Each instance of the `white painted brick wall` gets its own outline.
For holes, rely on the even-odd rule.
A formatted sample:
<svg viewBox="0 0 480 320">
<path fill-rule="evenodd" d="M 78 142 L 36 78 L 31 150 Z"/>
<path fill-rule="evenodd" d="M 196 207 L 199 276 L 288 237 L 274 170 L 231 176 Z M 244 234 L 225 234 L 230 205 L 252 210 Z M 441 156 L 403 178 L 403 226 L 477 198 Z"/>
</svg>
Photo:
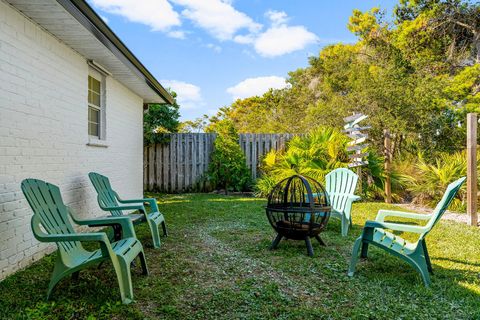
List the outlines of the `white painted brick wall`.
<svg viewBox="0 0 480 320">
<path fill-rule="evenodd" d="M 88 139 L 87 126 L 87 87 L 88 67 L 86 59 L 49 34 L 4 2 L 0 0 L 0 279 L 40 258 L 46 253 L 54 250 L 55 246 L 42 244 L 34 239 L 30 226 L 31 211 L 20 189 L 20 182 L 26 178 L 39 178 L 58 185 L 61 189 L 64 201 L 75 209 L 80 216 L 87 217 L 103 215 L 97 206 L 95 192 L 88 179 L 88 172 L 97 171 L 110 177 L 114 187 L 125 197 L 138 197 L 142 195 L 142 156 L 142 118 L 143 114 L 142 99 L 111 77 L 107 77 L 106 86 L 107 148 L 87 146 Z"/>
</svg>

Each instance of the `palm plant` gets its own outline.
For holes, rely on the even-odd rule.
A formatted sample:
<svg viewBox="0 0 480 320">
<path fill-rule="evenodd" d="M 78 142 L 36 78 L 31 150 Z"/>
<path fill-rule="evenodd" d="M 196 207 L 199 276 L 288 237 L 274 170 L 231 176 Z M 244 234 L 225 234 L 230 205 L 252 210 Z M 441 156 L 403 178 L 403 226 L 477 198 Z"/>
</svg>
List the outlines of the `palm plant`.
<svg viewBox="0 0 480 320">
<path fill-rule="evenodd" d="M 349 160 L 346 148 L 348 138 L 338 130 L 328 127 L 320 127 L 303 136 L 296 136 L 289 142 L 285 151 L 278 151 L 272 150 L 265 156 L 262 162 L 262 171 L 264 174 L 261 178 L 257 180 L 256 189 L 257 196 L 266 196 L 277 182 L 292 175 L 297 174 L 308 176 L 320 181 L 324 180 L 325 175 L 330 171 L 336 168 L 348 166 Z"/>
<path fill-rule="evenodd" d="M 413 174 L 406 174 L 402 176 L 407 185 L 407 189 L 411 192 L 414 197 L 414 202 L 433 206 L 439 201 L 442 196 L 443 192 L 448 184 L 457 179 L 466 175 L 467 165 L 465 152 L 457 152 L 452 154 L 442 154 L 432 163 L 427 162 L 423 154 L 419 154 Z M 452 202 L 451 209 L 460 211 L 465 209 L 465 186 L 463 186 L 456 199 Z"/>
<path fill-rule="evenodd" d="M 336 168 L 347 167 L 350 162 L 347 150 L 347 146 L 349 139 L 346 135 L 334 128 L 321 126 L 305 135 L 294 137 L 288 144 L 286 150 L 277 151 L 273 150 L 266 154 L 262 162 L 262 177 L 257 180 L 255 188 L 255 192 L 257 196 L 267 196 L 276 184 L 281 180 L 296 174 L 308 176 L 317 180 L 323 182 L 326 174 Z M 384 192 L 385 174 L 383 167 L 383 158 L 377 155 L 374 151 L 370 151 L 368 158 L 368 165 L 362 169 L 362 185 L 363 197 L 369 199 L 379 199 L 385 196 Z M 395 172 L 391 173 L 393 196 L 395 200 L 399 198 L 395 192 L 401 186 L 401 182 Z"/>
</svg>

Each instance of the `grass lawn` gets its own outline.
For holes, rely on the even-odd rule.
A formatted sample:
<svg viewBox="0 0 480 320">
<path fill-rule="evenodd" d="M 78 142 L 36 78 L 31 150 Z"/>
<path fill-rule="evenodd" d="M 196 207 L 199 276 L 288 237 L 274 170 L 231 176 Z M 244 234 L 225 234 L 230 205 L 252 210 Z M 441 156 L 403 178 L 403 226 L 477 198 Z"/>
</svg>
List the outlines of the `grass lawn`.
<svg viewBox="0 0 480 320">
<path fill-rule="evenodd" d="M 264 208 L 265 200 L 197 194 L 192 195 L 160 195 L 160 208 L 165 214 L 170 234 L 164 241 L 161 250 L 153 250 L 147 226 L 137 227 L 137 235 L 144 245 L 151 275 L 147 277 L 141 276 L 139 262 L 132 272 L 136 302 L 124 307 L 119 302 L 119 292 L 112 266 L 107 264 L 81 272 L 79 281 L 64 279 L 55 290 L 51 301 L 45 301 L 45 294 L 54 260 L 53 254 L 0 283 L 0 318 L 79 319 L 140 319 L 151 318 L 174 319 L 204 319 L 208 318 L 241 319 L 317 319 L 354 318 L 425 319 L 480 319 L 480 230 L 453 222 L 441 222 L 429 235 L 427 239 L 434 270 L 431 288 L 425 288 L 416 272 L 407 264 L 374 247 L 369 250 L 369 259 L 358 263 L 356 277 L 348 278 L 346 272 L 354 239 L 360 234 L 365 219 L 373 219 L 380 208 L 396 208 L 382 203 L 358 203 L 353 208 L 354 226 L 346 238 L 340 237 L 340 221 L 332 219 L 322 237 L 329 246 L 323 247 L 313 240 L 315 257 L 307 257 L 304 243 L 300 241 L 282 241 L 276 251 L 267 250 L 275 234 L 266 220 Z"/>
</svg>

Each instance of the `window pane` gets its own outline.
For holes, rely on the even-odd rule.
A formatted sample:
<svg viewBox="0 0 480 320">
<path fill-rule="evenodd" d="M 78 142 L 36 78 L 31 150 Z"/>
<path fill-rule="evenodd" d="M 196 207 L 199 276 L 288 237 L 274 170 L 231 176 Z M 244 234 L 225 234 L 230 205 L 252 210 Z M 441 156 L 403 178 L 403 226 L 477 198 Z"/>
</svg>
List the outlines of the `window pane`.
<svg viewBox="0 0 480 320">
<path fill-rule="evenodd" d="M 100 113 L 97 109 L 89 107 L 88 110 L 88 131 L 89 135 L 95 136 L 99 136 L 99 122 Z"/>
<path fill-rule="evenodd" d="M 92 93 L 94 92 L 91 93 L 92 97 L 91 96 L 92 100 L 91 99 L 90 103 L 96 106 L 100 107 L 100 95 L 96 93 Z"/>
<path fill-rule="evenodd" d="M 98 124 L 93 123 L 89 123 L 89 135 L 93 136 L 97 136 L 98 138 Z"/>
<path fill-rule="evenodd" d="M 97 93 L 100 93 L 100 81 L 96 80 L 97 79 L 92 78 L 92 90 Z"/>
<path fill-rule="evenodd" d="M 89 122 L 99 123 L 99 110 L 94 109 L 94 108 L 89 107 L 89 119 L 88 117 Z"/>
</svg>

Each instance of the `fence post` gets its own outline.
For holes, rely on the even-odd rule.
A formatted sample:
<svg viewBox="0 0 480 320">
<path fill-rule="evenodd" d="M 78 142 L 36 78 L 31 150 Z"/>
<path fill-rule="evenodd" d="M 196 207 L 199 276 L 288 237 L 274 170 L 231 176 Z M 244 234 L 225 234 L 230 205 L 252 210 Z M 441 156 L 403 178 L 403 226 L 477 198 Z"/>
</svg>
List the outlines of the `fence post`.
<svg viewBox="0 0 480 320">
<path fill-rule="evenodd" d="M 467 116 L 467 212 L 470 217 L 470 225 L 474 226 L 478 226 L 477 203 L 477 161 L 476 157 L 477 153 L 477 113 L 468 113 Z"/>
<path fill-rule="evenodd" d="M 390 133 L 388 129 L 384 129 L 384 145 L 385 167 L 385 172 L 386 176 L 385 183 L 385 196 L 386 194 L 385 201 L 387 203 L 392 203 L 391 184 L 391 164 L 392 158 L 391 141 L 391 137 Z"/>
</svg>

